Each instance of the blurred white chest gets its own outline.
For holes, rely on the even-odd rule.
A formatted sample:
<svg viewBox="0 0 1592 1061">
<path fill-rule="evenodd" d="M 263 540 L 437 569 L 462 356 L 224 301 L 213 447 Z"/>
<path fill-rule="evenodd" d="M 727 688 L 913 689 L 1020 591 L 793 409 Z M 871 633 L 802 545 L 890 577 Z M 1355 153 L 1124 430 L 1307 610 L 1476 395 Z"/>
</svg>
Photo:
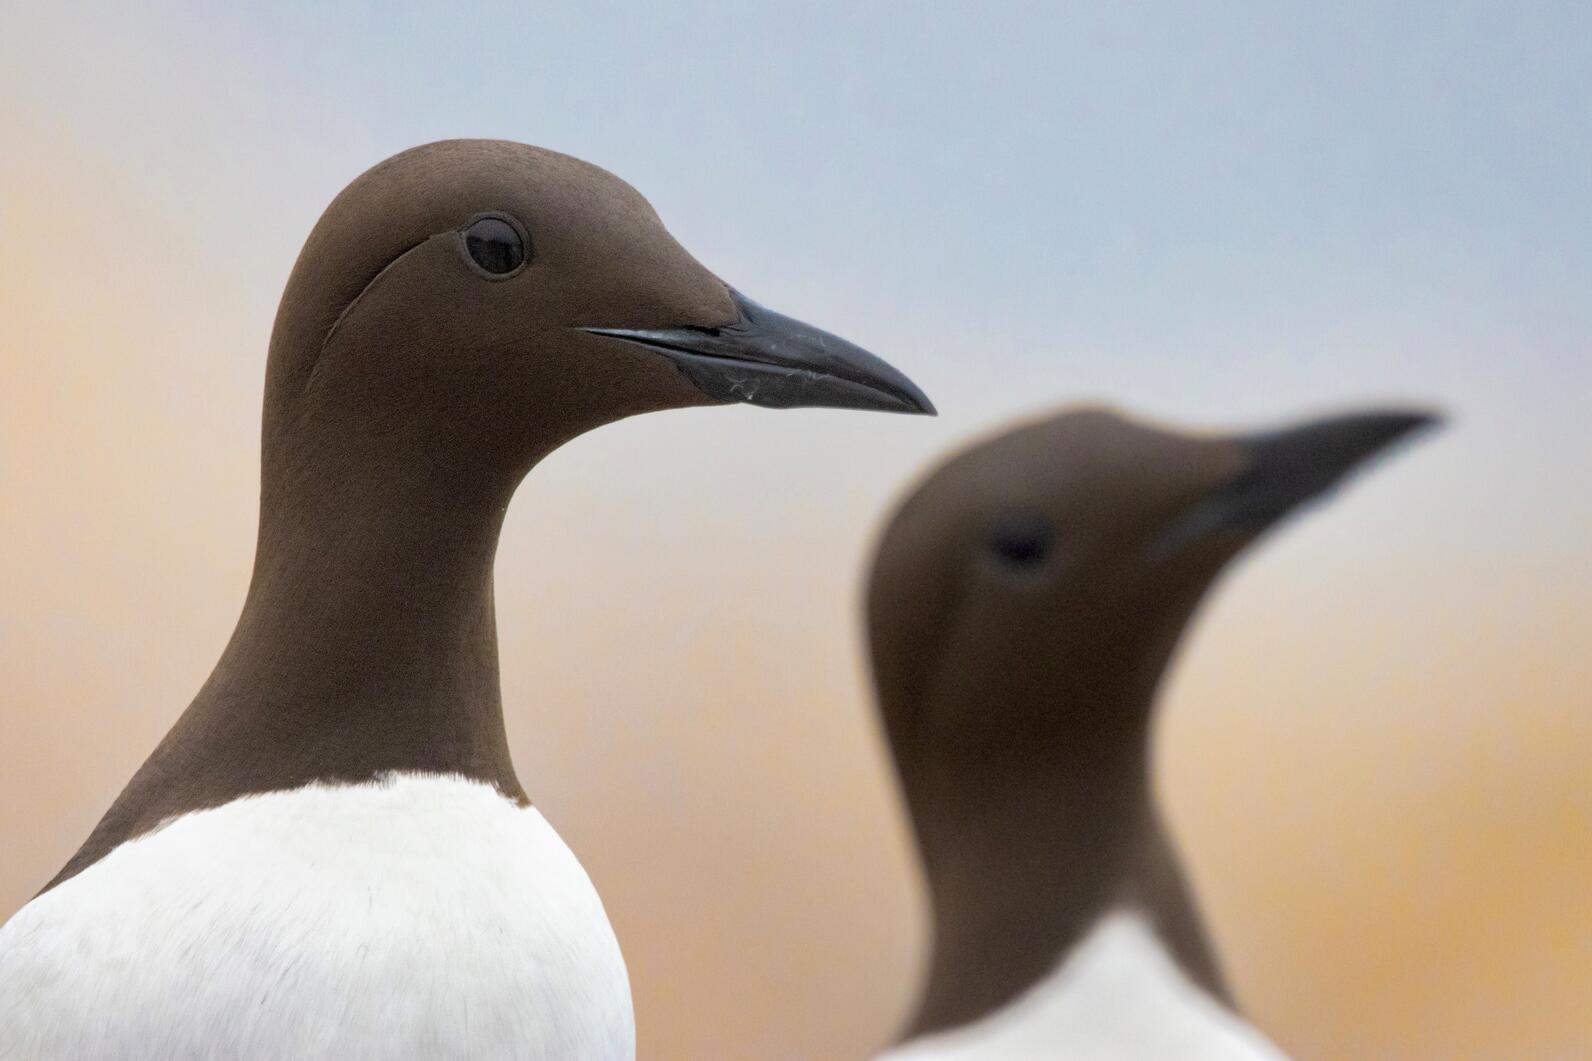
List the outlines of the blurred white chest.
<svg viewBox="0 0 1592 1061">
<path fill-rule="evenodd" d="M 250 797 L 181 817 L 120 848 L 23 908 L 0 931 L 0 1058 L 435 1058 L 631 1058 L 634 1053 L 633 1017 L 625 965 L 600 901 L 582 867 L 537 810 L 517 806 L 487 786 L 454 777 L 402 775 L 363 785 L 317 786 Z"/>
<path fill-rule="evenodd" d="M 1106 917 L 1072 952 L 1058 969 L 1013 1003 L 972 1024 L 918 1040 L 886 1053 L 880 1061 L 970 1061 L 1063 1059 L 1077 1061 L 1284 1061 L 1284 1055 L 1258 1032 L 1223 1007 L 1184 976 L 1141 915 L 1121 911 Z"/>
</svg>

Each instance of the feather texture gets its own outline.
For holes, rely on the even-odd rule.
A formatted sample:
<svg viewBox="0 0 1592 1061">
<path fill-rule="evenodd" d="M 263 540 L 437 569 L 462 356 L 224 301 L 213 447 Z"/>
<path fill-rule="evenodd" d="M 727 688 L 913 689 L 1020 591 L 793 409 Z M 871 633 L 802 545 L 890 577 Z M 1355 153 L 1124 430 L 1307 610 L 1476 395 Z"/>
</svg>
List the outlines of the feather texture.
<svg viewBox="0 0 1592 1061">
<path fill-rule="evenodd" d="M 23 907 L 0 931 L 0 1057 L 29 1059 L 336 1058 L 632 1058 L 634 1027 L 626 968 L 599 897 L 576 858 L 535 808 L 518 806 L 488 786 L 456 777 L 408 774 L 360 785 L 319 785 L 249 797 L 177 818 L 113 851 L 98 863 Z"/>
</svg>

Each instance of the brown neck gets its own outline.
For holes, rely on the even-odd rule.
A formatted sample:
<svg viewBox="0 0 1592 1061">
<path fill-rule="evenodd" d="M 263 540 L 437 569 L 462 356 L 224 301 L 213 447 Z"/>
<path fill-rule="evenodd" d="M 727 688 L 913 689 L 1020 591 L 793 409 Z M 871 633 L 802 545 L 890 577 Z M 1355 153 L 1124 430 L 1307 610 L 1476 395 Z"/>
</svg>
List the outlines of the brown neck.
<svg viewBox="0 0 1592 1061">
<path fill-rule="evenodd" d="M 928 815 L 913 801 L 915 822 L 933 906 L 934 948 L 920 1004 L 902 1036 L 903 1040 L 973 1022 L 1012 1001 L 1055 970 L 1073 946 L 1112 908 L 1133 907 L 1145 911 L 1172 955 L 1194 981 L 1225 1001 L 1225 988 L 1171 846 L 1154 810 L 1147 740 L 1123 741 L 1115 760 L 1104 746 L 1078 750 L 1070 765 L 1003 786 L 983 786 L 979 805 Z"/>
<path fill-rule="evenodd" d="M 371 453 L 273 463 L 269 441 L 259 540 L 251 588 L 231 641 L 194 701 L 126 788 L 85 845 L 49 886 L 67 879 L 122 843 L 183 812 L 218 805 L 244 795 L 292 788 L 315 782 L 361 782 L 389 771 L 448 772 L 492 784 L 510 798 L 526 801 L 510 759 L 501 711 L 492 582 L 496 543 L 512 484 L 477 489 L 470 468 Z"/>
</svg>

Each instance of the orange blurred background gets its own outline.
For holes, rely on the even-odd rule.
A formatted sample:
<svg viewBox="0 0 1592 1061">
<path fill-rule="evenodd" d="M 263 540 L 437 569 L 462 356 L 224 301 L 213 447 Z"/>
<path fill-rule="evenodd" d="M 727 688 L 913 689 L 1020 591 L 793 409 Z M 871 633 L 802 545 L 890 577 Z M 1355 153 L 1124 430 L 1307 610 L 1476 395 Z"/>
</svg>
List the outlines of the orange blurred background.
<svg viewBox="0 0 1592 1061">
<path fill-rule="evenodd" d="M 294 253 L 322 206 L 363 167 L 404 146 L 443 135 L 510 135 L 592 158 L 640 186 L 689 249 L 753 296 L 854 339 L 905 368 L 941 406 L 937 422 L 825 412 L 693 410 L 625 421 L 570 444 L 532 473 L 510 513 L 496 574 L 505 699 L 520 778 L 598 882 L 631 964 L 643 1057 L 859 1057 L 885 1041 L 908 1003 L 925 944 L 922 897 L 865 686 L 856 585 L 883 511 L 931 456 L 1009 416 L 1067 400 L 1106 398 L 1146 415 L 1220 427 L 1270 422 L 1376 396 L 1444 404 L 1454 423 L 1270 541 L 1223 585 L 1187 643 L 1167 692 L 1160 738 L 1162 792 L 1245 1008 L 1298 1058 L 1559 1058 L 1592 1056 L 1592 541 L 1588 366 L 1592 110 L 1565 89 L 1589 72 L 1586 17 L 1570 6 L 1517 17 L 1459 8 L 1431 24 L 1365 8 L 1356 15 L 1078 14 L 1062 24 L 1015 4 L 977 16 L 1015 46 L 998 70 L 956 50 L 968 25 L 920 25 L 911 12 L 789 16 L 750 58 L 722 40 L 730 10 L 703 4 L 616 30 L 617 11 L 492 8 L 479 28 L 487 53 L 425 46 L 465 30 L 422 12 L 325 16 L 287 5 L 261 22 L 174 6 L 143 15 L 70 7 L 5 14 L 0 138 L 0 917 L 24 903 L 66 859 L 207 675 L 243 602 L 256 520 L 258 406 L 269 322 Z M 1130 72 L 1043 100 L 1051 48 L 1082 54 L 1096 45 Z M 1071 155 L 1026 124 L 1048 104 L 1085 146 Z M 1358 42 L 1360 60 L 1324 104 L 1309 81 Z M 1010 158 L 980 140 L 985 122 L 1026 128 Z M 1152 101 L 1130 89 L 1135 69 L 1170 80 Z M 986 160 L 966 169 L 942 146 L 972 143 Z M 551 54 L 595 48 L 596 75 Z M 1194 99 L 1234 66 L 1245 85 Z"/>
</svg>

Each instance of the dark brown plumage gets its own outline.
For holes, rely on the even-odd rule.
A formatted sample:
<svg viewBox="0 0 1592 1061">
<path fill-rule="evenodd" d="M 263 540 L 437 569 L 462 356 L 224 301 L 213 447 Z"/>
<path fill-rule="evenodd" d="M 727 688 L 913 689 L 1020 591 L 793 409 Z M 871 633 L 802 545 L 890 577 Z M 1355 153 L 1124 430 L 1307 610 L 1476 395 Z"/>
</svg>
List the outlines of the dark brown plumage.
<svg viewBox="0 0 1592 1061">
<path fill-rule="evenodd" d="M 363 781 L 389 770 L 457 773 L 526 800 L 509 759 L 500 703 L 491 568 L 504 512 L 520 480 L 539 459 L 583 431 L 636 413 L 730 400 L 777 406 L 816 405 L 929 412 L 927 400 L 903 375 L 847 342 L 757 307 L 718 280 L 674 241 L 643 197 L 612 174 L 570 157 L 516 143 L 460 139 L 408 150 L 361 175 L 330 205 L 310 236 L 287 283 L 271 340 L 264 401 L 260 530 L 252 582 L 234 635 L 207 683 L 50 888 L 171 816 L 255 793 L 326 781 Z"/>
<path fill-rule="evenodd" d="M 1185 628 L 1208 588 L 1234 557 L 1277 520 L 1328 489 L 1360 462 L 1431 418 L 1403 411 L 1340 417 L 1266 435 L 1196 436 L 1159 429 L 1098 409 L 1082 409 L 1032 422 L 967 449 L 938 468 L 899 506 L 879 545 L 867 596 L 872 661 L 883 721 L 912 819 L 933 903 L 934 950 L 924 994 L 905 1038 L 968 1023 L 996 1009 L 1045 976 L 1104 913 L 1123 905 L 1142 906 L 1183 971 L 1217 998 L 1228 998 L 1223 979 L 1151 796 L 1148 740 L 1158 683 Z"/>
</svg>

